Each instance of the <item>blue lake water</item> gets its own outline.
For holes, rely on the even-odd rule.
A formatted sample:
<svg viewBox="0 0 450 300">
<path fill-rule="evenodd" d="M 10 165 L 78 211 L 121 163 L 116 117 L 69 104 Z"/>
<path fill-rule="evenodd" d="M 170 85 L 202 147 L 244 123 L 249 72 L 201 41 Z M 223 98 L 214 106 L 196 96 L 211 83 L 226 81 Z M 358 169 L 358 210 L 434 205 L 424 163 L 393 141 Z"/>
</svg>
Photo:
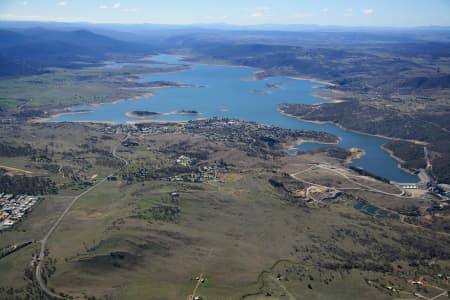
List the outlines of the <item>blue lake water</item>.
<svg viewBox="0 0 450 300">
<path fill-rule="evenodd" d="M 166 113 L 184 110 L 197 110 L 201 115 L 178 115 L 174 114 L 150 118 L 154 120 L 186 120 L 209 117 L 220 117 L 237 118 L 245 120 L 274 125 L 286 128 L 323 131 L 337 135 L 341 139 L 339 146 L 346 148 L 356 147 L 364 149 L 366 155 L 359 159 L 353 161 L 352 165 L 361 167 L 372 173 L 397 182 L 418 182 L 418 177 L 410 174 L 398 168 L 398 162 L 391 157 L 381 147 L 387 140 L 383 138 L 357 133 L 342 129 L 332 124 L 320 124 L 300 121 L 295 118 L 286 116 L 278 112 L 278 108 L 281 103 L 293 103 L 316 104 L 325 101 L 311 95 L 316 91 L 313 87 L 321 84 L 312 81 L 291 79 L 282 77 L 276 77 L 263 80 L 244 80 L 252 77 L 256 69 L 233 66 L 222 66 L 198 64 L 192 64 L 190 70 L 174 73 L 165 73 L 146 75 L 142 76 L 143 81 L 167 80 L 182 83 L 192 84 L 194 87 L 174 87 L 155 90 L 157 95 L 136 100 L 123 101 L 113 104 L 104 104 L 93 106 L 75 106 L 70 109 L 74 111 L 88 109 L 94 112 L 60 115 L 50 121 L 108 121 L 122 123 L 139 119 L 126 116 L 126 112 L 141 110 Z M 151 60 L 174 64 L 179 63 L 176 57 L 168 55 L 158 55 Z M 304 143 L 297 148 L 304 151 L 316 149 L 325 145 L 314 143 Z M 276 84 L 280 88 L 271 88 L 266 84 Z"/>
</svg>

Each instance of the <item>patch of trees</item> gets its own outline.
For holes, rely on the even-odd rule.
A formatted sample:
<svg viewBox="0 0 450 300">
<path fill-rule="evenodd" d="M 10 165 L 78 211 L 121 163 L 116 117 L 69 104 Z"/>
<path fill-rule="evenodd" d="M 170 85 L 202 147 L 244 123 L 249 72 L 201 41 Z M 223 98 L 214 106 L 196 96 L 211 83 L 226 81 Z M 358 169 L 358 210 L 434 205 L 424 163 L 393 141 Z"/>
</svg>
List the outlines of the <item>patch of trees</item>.
<svg viewBox="0 0 450 300">
<path fill-rule="evenodd" d="M 428 122 L 432 123 L 445 129 L 450 130 L 450 122 L 447 121 L 450 119 L 450 110 L 448 109 L 445 111 L 421 113 L 420 114 L 420 118 L 425 121 Z"/>
<path fill-rule="evenodd" d="M 78 260 L 79 265 L 86 271 L 100 272 L 110 270 L 111 267 L 116 268 L 127 267 L 131 267 L 135 265 L 138 261 L 138 257 L 134 254 L 129 252 L 121 251 L 115 251 L 108 254 L 89 257 L 83 257 Z"/>
<path fill-rule="evenodd" d="M 5 300 L 29 299 L 36 299 L 51 300 L 48 296 L 41 291 L 38 284 L 29 282 L 23 287 L 19 287 L 14 288 L 9 286 L 4 286 L 0 287 L 0 299 Z M 33 272 L 27 271 L 28 273 Z"/>
<path fill-rule="evenodd" d="M 151 217 L 155 220 L 169 222 L 175 222 L 178 220 L 180 212 L 181 212 L 180 208 L 176 206 L 170 206 L 160 205 L 158 206 L 152 207 L 149 211 Z"/>
<path fill-rule="evenodd" d="M 387 108 L 382 109 L 359 103 L 358 101 L 347 101 L 340 103 L 327 103 L 316 105 L 292 104 L 285 104 L 280 108 L 283 112 L 300 117 L 308 120 L 330 122 L 337 123 L 346 128 L 361 131 L 372 134 L 380 134 L 404 139 L 419 140 L 429 142 L 435 142 L 439 140 L 448 140 L 450 137 L 449 133 L 439 128 L 435 128 L 420 118 L 420 116 L 403 114 L 396 110 Z"/>
<path fill-rule="evenodd" d="M 194 170 L 189 167 L 180 165 L 177 165 L 153 170 L 146 168 L 135 168 L 131 167 L 123 171 L 121 175 L 123 180 L 129 182 L 151 180 L 155 180 L 169 178 L 167 177 L 183 174 L 189 174 Z"/>
<path fill-rule="evenodd" d="M 418 259 L 418 253 L 420 253 L 420 257 L 424 260 L 429 259 L 433 259 L 450 260 L 450 253 L 449 251 L 450 243 L 448 239 L 444 239 L 436 238 L 436 236 L 432 236 L 426 237 L 426 234 L 420 235 L 420 238 L 414 237 L 408 234 L 409 235 L 403 235 L 397 239 L 396 237 L 392 239 L 397 242 L 401 245 L 403 245 L 404 249 L 411 249 L 405 253 L 407 253 L 406 257 L 413 261 Z"/>
<path fill-rule="evenodd" d="M 49 164 L 44 164 L 43 163 L 42 168 L 50 172 L 55 174 L 59 172 L 60 166 L 58 164 L 54 164 L 48 163 Z"/>
<path fill-rule="evenodd" d="M 13 194 L 17 195 L 20 194 L 36 195 L 55 194 L 59 191 L 55 183 L 50 179 L 45 177 L 33 176 L 26 176 L 20 175 L 12 176 L 4 175 L 0 177 L 0 191 L 4 193 Z"/>
<path fill-rule="evenodd" d="M 404 161 L 401 165 L 405 168 L 416 171 L 418 169 L 425 168 L 426 164 L 425 155 L 423 146 L 411 142 L 394 140 L 395 141 L 390 141 L 384 145 L 385 148 L 393 152 L 394 155 Z"/>
<path fill-rule="evenodd" d="M 450 76 L 449 74 L 439 75 L 441 76 L 427 77 L 421 76 L 405 80 L 401 85 L 403 87 L 408 87 L 416 89 L 446 89 L 450 88 Z"/>
<path fill-rule="evenodd" d="M 381 181 L 388 183 L 390 182 L 389 180 L 380 176 L 378 176 L 367 171 L 361 168 L 352 166 L 349 166 L 349 168 L 361 175 L 366 176 L 368 176 Z"/>
<path fill-rule="evenodd" d="M 36 150 L 31 147 L 32 146 L 28 144 L 20 145 L 16 145 L 6 142 L 0 142 L 0 156 L 6 157 L 10 157 L 25 156 L 32 155 L 36 153 Z"/>
<path fill-rule="evenodd" d="M 307 120 L 333 122 L 341 125 L 346 128 L 360 131 L 372 134 L 378 134 L 406 139 L 425 141 L 430 143 L 430 150 L 438 152 L 441 159 L 436 159 L 435 161 L 438 172 L 434 172 L 439 181 L 443 183 L 450 183 L 450 168 L 448 162 L 444 160 L 450 155 L 450 133 L 445 129 L 447 125 L 442 125 L 444 116 L 448 116 L 448 114 L 436 114 L 436 123 L 430 114 L 425 115 L 421 114 L 405 114 L 393 109 L 388 108 L 382 109 L 359 103 L 358 101 L 349 101 L 341 103 L 327 103 L 318 105 L 288 104 L 283 105 L 281 109 L 283 112 L 303 118 Z M 399 146 L 394 146 L 394 149 L 403 152 L 399 155 L 406 155 L 413 159 L 407 162 L 407 166 L 414 168 L 419 166 L 423 166 L 423 162 L 419 158 L 421 150 L 410 145 L 402 144 Z"/>
<path fill-rule="evenodd" d="M 339 159 L 344 160 L 351 156 L 352 154 L 349 150 L 339 147 L 323 147 L 325 148 L 321 148 L 308 152 L 316 154 L 321 153 L 322 153 L 330 157 L 336 158 Z M 298 152 L 298 154 L 304 153 L 302 152 Z"/>
<path fill-rule="evenodd" d="M 285 200 L 289 201 L 292 204 L 299 206 L 303 206 L 305 199 L 297 195 L 296 192 L 300 190 L 303 190 L 307 187 L 303 183 L 291 177 L 287 174 L 281 174 L 283 175 L 275 176 L 271 177 L 268 181 L 271 186 L 278 190 L 286 196 Z"/>
<path fill-rule="evenodd" d="M 1 249 L 0 250 L 0 259 L 13 253 L 31 244 L 32 242 L 33 241 L 29 241 L 22 243 L 16 246 L 9 246 L 5 248 Z"/>
<path fill-rule="evenodd" d="M 148 220 L 153 221 L 151 220 L 166 222 L 176 222 L 178 221 L 181 210 L 178 206 L 164 205 L 158 205 L 148 209 L 140 211 L 132 217 Z"/>
<path fill-rule="evenodd" d="M 301 190 L 305 188 L 305 185 L 301 182 L 297 180 L 296 180 L 287 174 L 283 174 L 278 176 L 274 176 L 269 179 L 269 183 L 274 187 L 276 188 L 280 188 L 288 192 L 295 190 Z"/>
<path fill-rule="evenodd" d="M 280 143 L 280 141 L 279 140 L 269 136 L 261 136 L 259 137 L 260 141 L 261 141 L 268 144 L 268 146 L 273 147 L 275 145 Z"/>
<path fill-rule="evenodd" d="M 432 168 L 433 173 L 438 179 L 438 183 L 443 183 L 450 184 L 450 153 L 445 153 L 447 154 L 441 154 L 443 155 L 432 160 L 433 170 Z"/>
<path fill-rule="evenodd" d="M 161 113 L 149 111 L 132 111 L 130 114 L 134 116 L 140 117 L 155 116 L 160 115 Z"/>
<path fill-rule="evenodd" d="M 40 110 L 32 109 L 26 109 L 28 110 L 21 111 L 12 115 L 20 119 L 35 118 L 42 117 L 46 115 L 44 111 Z"/>
<path fill-rule="evenodd" d="M 109 155 L 108 156 L 104 156 L 96 157 L 95 160 L 95 165 L 113 168 L 117 168 L 121 166 L 121 162 L 119 161 L 115 158 Z"/>
</svg>

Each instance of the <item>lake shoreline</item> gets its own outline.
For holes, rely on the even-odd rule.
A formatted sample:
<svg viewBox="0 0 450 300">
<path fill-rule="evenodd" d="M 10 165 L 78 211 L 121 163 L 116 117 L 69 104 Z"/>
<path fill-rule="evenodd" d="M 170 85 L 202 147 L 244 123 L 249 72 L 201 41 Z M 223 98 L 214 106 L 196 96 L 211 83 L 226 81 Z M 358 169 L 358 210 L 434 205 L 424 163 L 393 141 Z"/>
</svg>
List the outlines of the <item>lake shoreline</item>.
<svg viewBox="0 0 450 300">
<path fill-rule="evenodd" d="M 417 175 L 418 172 L 420 172 L 420 168 L 418 171 L 414 171 L 409 169 L 402 166 L 402 163 L 405 163 L 406 161 L 402 159 L 395 155 L 393 151 L 385 147 L 384 144 L 381 147 L 382 149 L 388 153 L 389 153 L 390 156 L 399 162 L 398 167 L 404 171 L 412 175 Z"/>
<path fill-rule="evenodd" d="M 408 140 L 397 138 L 387 137 L 389 136 L 377 135 L 371 134 L 355 130 L 346 128 L 339 124 L 334 123 L 330 121 L 317 121 L 304 119 L 300 117 L 290 114 L 286 113 L 280 109 L 278 111 L 282 114 L 291 117 L 295 118 L 301 121 L 310 123 L 319 124 L 331 124 L 336 126 L 344 130 L 350 131 L 356 133 L 365 135 L 375 137 L 381 138 L 389 140 L 397 140 L 413 142 L 418 142 L 416 143 L 421 144 L 424 142 L 418 141 Z M 398 168 L 407 173 L 411 175 L 418 175 L 410 170 L 409 170 L 402 167 L 401 164 L 404 161 L 392 154 L 382 145 L 381 144 L 380 148 L 387 152 L 390 156 L 391 157 L 398 162 Z"/>
<path fill-rule="evenodd" d="M 429 144 L 426 142 L 421 141 L 417 140 L 405 139 L 394 137 L 387 136 L 379 134 L 372 134 L 357 130 L 348 128 L 345 127 L 340 124 L 332 122 L 333 121 L 321 121 L 305 119 L 301 117 L 290 114 L 285 112 L 280 109 L 276 110 L 284 115 L 295 118 L 301 121 L 309 123 L 318 124 L 329 124 L 334 125 L 340 128 L 341 129 L 351 132 L 363 135 L 374 137 L 376 137 L 388 140 L 405 141 L 420 145 L 424 145 L 425 146 Z"/>
<path fill-rule="evenodd" d="M 182 124 L 187 123 L 191 121 L 207 120 L 210 118 L 196 118 L 198 119 L 190 120 L 147 120 L 149 119 L 143 120 L 134 120 L 126 121 L 125 124 L 133 125 L 142 124 Z"/>
<path fill-rule="evenodd" d="M 345 164 L 350 164 L 355 160 L 359 159 L 366 155 L 366 153 L 364 149 L 356 147 L 353 147 L 349 149 L 350 153 L 351 153 L 349 157 L 345 159 Z"/>
<path fill-rule="evenodd" d="M 316 78 L 311 77 L 295 76 L 286 76 L 284 77 L 296 80 L 309 81 L 326 85 L 334 87 L 337 85 L 329 81 L 323 80 Z M 316 88 L 318 87 L 313 87 Z"/>
<path fill-rule="evenodd" d="M 65 107 L 61 110 L 50 114 L 50 115 L 44 117 L 40 117 L 34 118 L 29 121 L 32 123 L 59 122 L 67 122 L 65 121 L 51 121 L 51 119 L 66 115 L 70 115 L 88 113 L 94 112 L 94 110 L 70 111 L 71 107 L 82 106 L 89 106 L 94 107 L 106 104 L 116 104 L 121 102 L 128 101 L 138 100 L 144 98 L 155 96 L 157 94 L 154 92 L 146 92 L 146 93 L 134 96 L 129 98 L 123 99 L 119 99 L 111 101 L 107 101 L 84 104 L 74 105 Z M 76 120 L 72 122 L 77 122 Z M 109 122 L 108 120 L 104 122 Z M 117 122 L 112 122 L 115 123 Z"/>
<path fill-rule="evenodd" d="M 311 95 L 317 98 L 320 98 L 325 100 L 329 102 L 327 103 L 342 103 L 346 101 L 344 100 L 336 99 L 336 98 L 330 95 L 326 95 L 323 93 L 319 92 L 315 92 L 311 94 Z M 338 94 L 334 91 L 333 91 L 329 93 L 334 93 Z M 317 87 L 312 87 L 315 88 L 319 88 Z"/>
<path fill-rule="evenodd" d="M 62 111 L 54 113 L 47 117 L 42 117 L 34 118 L 29 122 L 34 123 L 44 123 L 51 122 L 50 119 L 55 118 L 60 116 L 69 115 L 83 114 L 86 113 L 94 112 L 94 110 L 85 110 L 81 111 Z"/>
<path fill-rule="evenodd" d="M 275 114 L 280 113 L 303 122 L 322 124 L 331 123 L 337 127 L 350 133 L 354 133 L 367 136 L 380 138 L 381 140 L 376 141 L 376 151 L 374 147 L 365 160 L 370 160 L 374 153 L 383 152 L 382 156 L 393 170 L 391 178 L 401 178 L 406 181 L 414 179 L 407 176 L 403 169 L 396 166 L 398 161 L 395 157 L 389 156 L 381 146 L 383 140 L 395 140 L 397 139 L 380 135 L 376 135 L 345 128 L 344 126 L 328 121 L 320 121 L 308 120 L 292 115 L 286 113 L 279 108 L 277 109 L 275 102 L 275 107 L 271 108 L 274 112 L 274 117 L 277 121 L 280 117 L 275 117 Z M 342 95 L 331 87 L 336 85 L 330 82 L 316 78 L 311 78 L 299 76 L 287 76 L 279 75 L 280 77 L 293 79 L 289 83 L 295 85 L 309 85 L 313 90 L 305 90 L 303 96 L 313 98 L 313 103 L 323 100 L 322 102 L 337 103 L 344 102 L 338 98 Z M 156 111 L 153 115 L 150 111 L 149 115 L 141 114 L 132 114 L 132 111 L 126 112 L 125 107 L 123 114 L 130 118 L 138 118 L 141 120 L 127 120 L 127 118 L 117 116 L 114 120 L 119 120 L 123 123 L 128 124 L 151 123 L 183 123 L 188 120 L 161 120 L 163 115 L 178 114 L 175 112 L 161 113 L 157 110 L 164 111 L 166 106 L 162 104 L 158 106 L 152 106 Z M 252 67 L 242 66 L 238 66 L 227 64 L 217 64 L 217 66 L 228 68 L 234 68 L 252 70 L 248 72 L 244 70 L 237 72 L 237 79 L 244 80 L 251 80 L 263 82 L 272 82 L 265 79 L 268 78 L 275 78 L 275 75 L 271 76 L 263 70 Z M 184 73 L 184 75 L 175 76 L 171 76 L 170 73 L 182 73 L 189 69 L 193 72 L 199 72 L 210 66 L 215 66 L 213 64 L 198 62 L 191 62 L 187 61 L 187 63 L 192 63 L 192 65 L 187 65 L 186 69 L 169 72 L 161 72 L 165 74 L 156 78 L 167 78 L 176 82 L 183 82 L 190 73 Z M 288 149 L 296 148 L 303 143 L 308 142 L 312 142 L 322 144 L 339 145 L 342 141 L 341 136 L 338 141 L 333 143 L 322 143 L 316 140 L 299 139 L 295 145 L 287 145 Z M 328 129 L 346 137 L 351 135 L 343 132 L 339 133 L 339 130 L 328 127 L 322 128 L 319 126 L 310 126 L 316 131 L 326 131 Z M 359 137 L 360 143 L 356 146 L 364 148 L 365 152 L 369 150 L 365 146 L 364 138 Z M 141 75 L 141 79 L 148 81 L 154 80 L 151 76 Z M 142 106 L 136 106 L 136 111 L 142 110 L 144 112 L 149 108 Z M 136 95 L 133 99 L 140 99 L 145 98 L 145 95 Z M 290 124 L 295 122 L 289 121 L 275 122 L 277 123 L 284 124 L 283 122 Z M 221 68 L 213 68 L 212 71 L 216 72 L 220 72 Z M 288 125 L 293 128 L 301 127 L 301 125 Z M 306 83 L 295 83 L 294 80 L 300 80 Z M 260 82 L 256 84 L 250 84 L 250 86 L 259 86 Z M 114 102 L 126 101 L 130 99 L 122 99 Z M 196 68 L 199 63 L 205 67 Z M 172 109 L 179 107 L 184 104 L 171 107 Z M 184 117 L 187 119 L 197 119 L 194 117 Z M 184 92 L 176 92 L 177 95 L 182 95 Z M 243 78 L 253 74 L 252 78 Z M 100 116 L 104 119 L 108 119 L 108 116 Z M 289 101 L 296 102 L 296 97 Z M 352 159 L 360 158 L 364 155 L 357 157 L 352 157 Z M 176 87 L 175 83 L 174 86 L 163 86 L 166 87 Z M 346 142 L 345 145 L 354 146 Z M 205 114 L 210 115 L 209 110 Z M 395 167 L 399 171 L 393 171 Z M 239 118 L 239 112 L 237 111 L 238 116 L 234 116 Z M 244 121 L 246 116 L 241 117 Z M 267 112 L 270 117 L 271 112 Z M 274 88 L 273 87 L 265 85 L 270 88 Z M 90 116 L 84 116 L 86 119 Z M 179 119 L 174 116 L 173 119 Z M 107 122 L 98 122 L 102 124 Z M 150 95 L 154 95 L 153 91 Z M 211 115 L 218 115 L 213 113 Z M 72 117 L 75 119 L 78 117 Z M 385 171 L 379 171 L 382 173 Z"/>
<path fill-rule="evenodd" d="M 137 113 L 135 112 L 137 111 L 126 112 L 125 115 L 132 118 L 143 118 L 141 119 L 156 117 L 160 116 L 179 115 L 198 115 L 202 114 L 200 112 L 192 111 L 193 112 L 186 111 L 180 110 L 182 111 L 174 111 L 165 113 L 155 112 L 148 112 L 148 115 L 141 115 Z"/>
<path fill-rule="evenodd" d="M 336 145 L 340 143 L 340 139 L 338 136 L 338 141 L 336 142 L 322 142 L 317 140 L 305 138 L 298 138 L 293 141 L 286 143 L 284 149 L 286 149 L 286 151 L 297 150 L 299 149 L 297 149 L 301 144 L 306 143 L 316 143 L 326 145 Z"/>
</svg>

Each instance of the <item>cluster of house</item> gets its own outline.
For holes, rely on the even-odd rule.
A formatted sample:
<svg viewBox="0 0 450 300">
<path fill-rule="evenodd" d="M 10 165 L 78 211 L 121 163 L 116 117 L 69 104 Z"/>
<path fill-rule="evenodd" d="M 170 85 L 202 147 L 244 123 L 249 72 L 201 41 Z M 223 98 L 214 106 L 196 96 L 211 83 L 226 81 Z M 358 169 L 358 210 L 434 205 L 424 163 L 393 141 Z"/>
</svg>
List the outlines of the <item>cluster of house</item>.
<svg viewBox="0 0 450 300">
<path fill-rule="evenodd" d="M 149 124 L 151 125 L 150 127 L 148 123 L 147 126 L 141 126 L 140 131 L 140 133 L 147 135 L 157 135 L 171 133 L 181 133 L 182 131 L 181 127 L 176 126 L 172 125 L 173 126 L 168 126 L 164 124 Z"/>
<path fill-rule="evenodd" d="M 0 119 L 0 124 L 13 124 L 17 122 L 18 121 L 14 118 L 3 118 L 5 119 Z"/>
<path fill-rule="evenodd" d="M 118 134 L 123 132 L 124 131 L 120 128 L 122 127 L 110 126 L 103 126 L 105 127 L 100 127 L 96 129 L 99 133 L 100 132 L 108 134 Z"/>
<path fill-rule="evenodd" d="M 422 279 L 424 278 L 422 278 L 418 280 L 410 280 L 409 282 L 414 285 L 421 286 L 425 284 L 427 282 Z M 447 275 L 440 273 L 438 274 L 437 275 L 438 279 L 443 280 L 449 281 L 450 279 L 450 275 Z"/>
<path fill-rule="evenodd" d="M 285 129 L 279 127 L 255 123 L 236 119 L 218 118 L 193 120 L 180 124 L 167 123 L 135 124 L 122 125 L 118 127 L 107 126 L 98 130 L 109 134 L 115 130 L 115 133 L 126 133 L 130 136 L 135 137 L 139 137 L 143 135 L 155 135 L 171 133 L 172 134 L 191 133 L 205 137 L 211 140 L 227 142 L 236 142 L 250 144 L 260 141 L 270 143 L 282 142 L 290 138 L 294 138 L 303 137 L 305 133 L 304 131 Z M 314 136 L 320 138 L 319 133 L 313 133 L 319 136 Z"/>
<path fill-rule="evenodd" d="M 435 188 L 433 190 L 434 192 L 439 194 L 439 195 L 445 199 L 450 200 L 450 185 L 448 184 L 437 184 Z"/>
<path fill-rule="evenodd" d="M 112 127 L 110 126 L 97 130 L 103 132 L 110 134 L 113 133 L 119 134 L 120 133 L 126 133 L 130 135 L 130 136 L 139 137 L 142 135 L 154 135 L 169 134 L 167 133 L 174 134 L 178 134 L 183 132 L 183 128 L 182 125 L 175 124 L 171 123 L 154 123 L 148 124 L 144 123 L 135 125 L 131 124 L 124 124 L 117 127 Z"/>
<path fill-rule="evenodd" d="M 187 131 L 195 133 L 213 140 L 235 142 L 249 143 L 250 144 L 255 142 L 255 134 L 257 131 L 265 126 L 254 123 L 237 120 L 219 119 L 212 119 L 210 120 L 192 121 L 184 124 L 184 127 Z"/>
<path fill-rule="evenodd" d="M 209 181 L 214 180 L 217 178 L 217 166 L 203 166 L 198 168 L 195 172 L 191 172 L 190 174 L 183 174 L 174 176 L 170 176 L 167 180 L 171 181 L 198 182 L 205 182 Z"/>
<path fill-rule="evenodd" d="M 189 166 L 193 163 L 194 159 L 187 156 L 182 155 L 180 156 L 176 159 L 176 164 L 178 164 L 184 166 Z"/>
<path fill-rule="evenodd" d="M 138 136 L 142 134 L 149 135 L 165 133 L 179 133 L 188 132 L 197 134 L 213 140 L 224 141 L 248 143 L 254 143 L 259 137 L 269 135 L 272 139 L 283 138 L 290 134 L 289 130 L 283 129 L 276 127 L 233 119 L 222 119 L 212 118 L 214 119 L 200 120 L 194 120 L 181 124 L 183 125 L 151 124 L 140 124 L 138 128 L 134 127 L 127 127 L 127 132 L 134 136 Z"/>
<path fill-rule="evenodd" d="M 25 216 L 28 211 L 41 199 L 37 196 L 33 196 L 21 195 L 15 196 L 11 194 L 0 193 L 0 230 L 10 229 Z"/>
</svg>

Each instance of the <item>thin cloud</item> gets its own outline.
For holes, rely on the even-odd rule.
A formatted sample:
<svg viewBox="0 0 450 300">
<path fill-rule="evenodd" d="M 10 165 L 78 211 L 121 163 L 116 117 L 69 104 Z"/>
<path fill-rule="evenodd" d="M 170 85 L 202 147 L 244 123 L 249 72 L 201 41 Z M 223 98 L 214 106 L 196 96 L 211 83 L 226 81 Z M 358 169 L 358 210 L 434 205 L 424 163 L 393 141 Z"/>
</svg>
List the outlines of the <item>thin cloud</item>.
<svg viewBox="0 0 450 300">
<path fill-rule="evenodd" d="M 6 14 L 0 14 L 0 20 L 9 20 L 28 21 L 36 21 L 34 20 L 41 21 L 46 21 L 50 20 L 55 21 L 60 21 L 64 19 L 61 17 L 48 16 L 32 15 L 26 15 Z"/>
<path fill-rule="evenodd" d="M 228 19 L 228 16 L 224 15 L 222 16 L 205 16 L 204 19 L 209 20 L 220 20 L 218 19 L 223 20 Z"/>
<path fill-rule="evenodd" d="M 50 15 L 20 15 L 11 13 L 7 13 L 1 14 L 0 12 L 0 20 L 3 21 L 7 20 L 16 21 L 45 21 L 66 22 L 83 22 L 100 23 L 98 22 L 94 22 L 91 20 L 81 17 L 74 17 L 70 18 L 58 16 Z"/>
<path fill-rule="evenodd" d="M 375 10 L 371 8 L 369 8 L 361 10 L 362 13 L 368 15 L 375 13 Z"/>
<path fill-rule="evenodd" d="M 119 8 L 121 5 L 120 3 L 115 3 L 115 5 L 114 3 L 112 7 L 115 9 Z"/>
<path fill-rule="evenodd" d="M 66 6 L 67 4 L 67 2 L 63 1 L 61 1 L 56 4 L 59 6 Z"/>
<path fill-rule="evenodd" d="M 267 6 L 260 6 L 255 8 L 256 12 L 253 13 L 249 16 L 258 18 L 261 17 L 266 17 L 271 16 L 267 13 L 271 10 L 271 7 Z"/>
<path fill-rule="evenodd" d="M 260 6 L 256 7 L 256 10 L 259 11 L 267 11 L 271 10 L 271 7 L 267 6 Z"/>
<path fill-rule="evenodd" d="M 313 14 L 311 13 L 297 13 L 292 16 L 295 18 L 302 19 L 307 18 L 313 16 Z"/>
<path fill-rule="evenodd" d="M 321 8 L 321 12 L 325 14 L 327 14 L 329 12 L 329 8 L 323 8 L 322 10 Z"/>
<path fill-rule="evenodd" d="M 21 2 L 23 3 L 21 4 L 25 6 L 29 4 L 28 3 L 27 1 L 23 1 L 25 2 Z"/>
<path fill-rule="evenodd" d="M 249 16 L 254 17 L 266 17 L 267 15 L 262 12 L 256 12 L 254 13 L 253 13 Z"/>
<path fill-rule="evenodd" d="M 137 12 L 137 9 L 135 8 L 127 8 L 123 9 L 123 12 Z"/>
<path fill-rule="evenodd" d="M 106 5 L 100 5 L 99 8 L 102 9 L 106 9 L 109 7 Z"/>
<path fill-rule="evenodd" d="M 349 8 L 351 9 L 347 9 L 344 13 L 344 16 L 347 17 L 352 17 L 353 15 L 353 9 Z"/>
</svg>

